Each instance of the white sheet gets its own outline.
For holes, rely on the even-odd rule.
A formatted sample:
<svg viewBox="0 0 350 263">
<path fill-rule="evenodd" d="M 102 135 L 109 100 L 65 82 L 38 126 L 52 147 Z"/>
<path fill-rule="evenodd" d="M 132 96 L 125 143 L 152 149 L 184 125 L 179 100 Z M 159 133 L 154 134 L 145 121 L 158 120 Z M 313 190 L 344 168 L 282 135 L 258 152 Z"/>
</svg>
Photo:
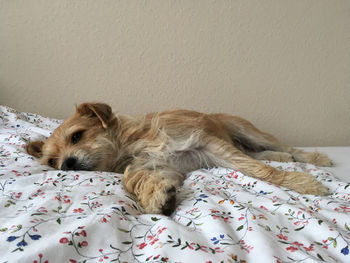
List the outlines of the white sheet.
<svg viewBox="0 0 350 263">
<path fill-rule="evenodd" d="M 0 262 L 246 262 L 350 262 L 349 248 L 350 236 L 350 197 L 348 156 L 343 156 L 350 148 L 330 148 L 326 150 L 339 166 L 335 168 L 320 169 L 311 165 L 292 163 L 267 163 L 280 169 L 305 171 L 310 173 L 331 189 L 332 195 L 325 197 L 303 195 L 245 176 L 238 171 L 221 168 L 195 171 L 189 174 L 183 187 L 178 191 L 179 201 L 177 210 L 169 217 L 158 215 L 143 215 L 138 205 L 123 189 L 120 183 L 121 175 L 101 172 L 62 172 L 43 166 L 25 152 L 24 147 L 27 141 L 46 137 L 61 122 L 28 113 L 20 113 L 5 107 L 0 108 Z M 342 180 L 337 180 L 330 172 Z"/>
</svg>

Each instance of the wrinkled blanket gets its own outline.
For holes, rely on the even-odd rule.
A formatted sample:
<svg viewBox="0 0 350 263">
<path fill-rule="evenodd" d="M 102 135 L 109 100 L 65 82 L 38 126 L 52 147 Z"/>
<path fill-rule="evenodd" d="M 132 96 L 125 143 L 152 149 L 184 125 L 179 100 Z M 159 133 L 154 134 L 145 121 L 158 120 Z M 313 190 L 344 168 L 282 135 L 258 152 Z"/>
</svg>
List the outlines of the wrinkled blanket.
<svg viewBox="0 0 350 263">
<path fill-rule="evenodd" d="M 349 248 L 350 236 L 350 190 L 349 183 L 339 181 L 334 176 L 312 165 L 299 163 L 288 163 L 266 162 L 270 165 L 284 170 L 308 172 L 331 189 L 332 195 L 325 197 L 304 195 L 246 176 L 238 171 L 221 168 L 194 171 L 188 175 L 184 185 L 178 192 L 178 209 L 169 217 L 152 214 L 142 214 L 142 210 L 132 197 L 122 187 L 120 174 L 103 172 L 71 171 L 59 171 L 40 164 L 36 159 L 26 153 L 25 146 L 29 140 L 45 139 L 62 121 L 51 119 L 28 113 L 20 113 L 3 105 L 0 109 L 0 263 L 5 262 L 350 262 Z"/>
</svg>

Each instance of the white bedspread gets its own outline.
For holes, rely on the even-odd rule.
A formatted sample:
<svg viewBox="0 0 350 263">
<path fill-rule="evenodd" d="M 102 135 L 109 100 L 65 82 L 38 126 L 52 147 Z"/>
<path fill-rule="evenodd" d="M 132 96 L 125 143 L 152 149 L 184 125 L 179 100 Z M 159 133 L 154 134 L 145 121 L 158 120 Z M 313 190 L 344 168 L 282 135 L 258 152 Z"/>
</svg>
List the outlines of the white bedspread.
<svg viewBox="0 0 350 263">
<path fill-rule="evenodd" d="M 6 107 L 0 107 L 0 262 L 194 262 L 350 262 L 349 248 L 350 236 L 350 183 L 339 180 L 327 170 L 300 163 L 267 163 L 279 169 L 304 171 L 310 173 L 331 189 L 332 195 L 325 197 L 304 195 L 245 176 L 241 172 L 222 168 L 215 168 L 208 170 L 200 170 L 190 173 L 179 193 L 178 209 L 170 216 L 142 214 L 140 207 L 124 190 L 120 182 L 123 175 L 103 172 L 67 172 L 54 170 L 49 167 L 40 165 L 38 161 L 27 154 L 24 147 L 28 140 L 44 139 L 61 122 L 27 113 L 19 113 Z"/>
</svg>

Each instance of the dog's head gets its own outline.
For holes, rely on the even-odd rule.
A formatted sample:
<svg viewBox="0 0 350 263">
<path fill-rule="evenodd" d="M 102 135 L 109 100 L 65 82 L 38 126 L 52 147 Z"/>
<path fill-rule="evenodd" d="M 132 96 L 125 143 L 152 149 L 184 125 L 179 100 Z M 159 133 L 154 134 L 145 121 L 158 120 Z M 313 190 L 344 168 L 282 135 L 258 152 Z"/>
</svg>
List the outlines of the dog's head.
<svg viewBox="0 0 350 263">
<path fill-rule="evenodd" d="M 116 117 L 112 112 L 111 107 L 105 104 L 97 103 L 85 103 L 77 106 L 75 114 L 61 124 L 45 142 L 39 141 L 30 142 L 27 146 L 28 153 L 40 159 L 42 164 L 45 164 L 57 169 L 66 170 L 90 170 L 111 171 L 115 162 L 115 158 L 117 154 L 116 144 L 113 142 L 117 128 L 118 122 Z"/>
</svg>

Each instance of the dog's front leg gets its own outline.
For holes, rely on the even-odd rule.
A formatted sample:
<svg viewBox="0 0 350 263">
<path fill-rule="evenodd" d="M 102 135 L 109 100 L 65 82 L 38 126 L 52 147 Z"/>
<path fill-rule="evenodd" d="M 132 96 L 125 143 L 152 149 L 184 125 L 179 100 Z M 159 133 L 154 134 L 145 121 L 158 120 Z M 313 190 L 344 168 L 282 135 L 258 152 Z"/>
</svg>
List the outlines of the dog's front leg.
<svg viewBox="0 0 350 263">
<path fill-rule="evenodd" d="M 140 168 L 131 165 L 127 167 L 126 171 L 124 172 L 123 183 L 126 190 L 135 195 L 146 213 L 151 213 L 169 215 L 175 210 L 176 204 L 176 188 L 182 184 L 184 179 L 183 175 L 168 167 L 163 167 L 154 169 Z"/>
</svg>

